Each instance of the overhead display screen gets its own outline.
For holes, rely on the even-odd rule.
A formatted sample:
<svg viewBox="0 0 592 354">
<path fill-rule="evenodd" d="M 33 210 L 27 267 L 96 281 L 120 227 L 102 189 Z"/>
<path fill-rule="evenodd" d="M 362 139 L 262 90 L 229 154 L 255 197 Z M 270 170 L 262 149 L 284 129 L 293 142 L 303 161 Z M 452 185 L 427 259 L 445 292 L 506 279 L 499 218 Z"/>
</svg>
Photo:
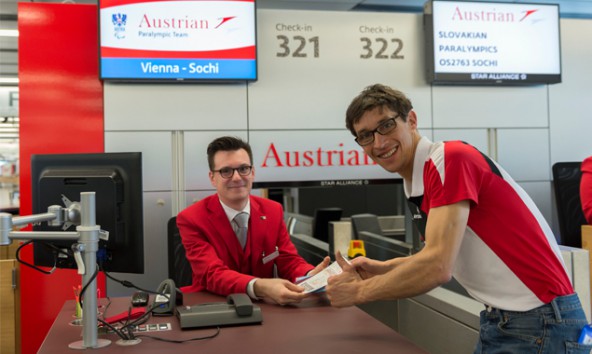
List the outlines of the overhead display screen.
<svg viewBox="0 0 592 354">
<path fill-rule="evenodd" d="M 450 1 L 432 0 L 424 5 L 424 23 L 427 47 L 426 52 L 427 76 L 428 82 L 436 84 L 495 84 L 508 85 L 551 84 L 561 82 L 559 6 L 555 4 L 510 3 Z"/>
<path fill-rule="evenodd" d="M 188 81 L 246 80 L 252 81 L 257 79 L 256 46 L 256 12 L 254 0 L 236 1 L 210 1 L 188 0 L 184 1 L 120 0 L 100 0 L 100 78 L 106 80 L 132 81 L 136 80 L 155 81 L 163 80 Z"/>
</svg>

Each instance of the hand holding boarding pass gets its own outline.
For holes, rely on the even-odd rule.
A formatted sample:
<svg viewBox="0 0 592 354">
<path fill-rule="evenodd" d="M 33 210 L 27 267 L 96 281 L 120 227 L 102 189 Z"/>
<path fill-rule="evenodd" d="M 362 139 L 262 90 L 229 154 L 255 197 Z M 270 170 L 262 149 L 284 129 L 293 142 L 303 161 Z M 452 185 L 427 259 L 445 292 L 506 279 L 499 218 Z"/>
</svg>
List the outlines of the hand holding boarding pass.
<svg viewBox="0 0 592 354">
<path fill-rule="evenodd" d="M 339 274 L 342 272 L 341 266 L 337 262 L 333 262 L 332 264 L 313 276 L 312 276 L 297 284 L 305 289 L 304 293 L 310 293 L 322 290 L 327 284 L 327 279 L 331 276 Z M 343 258 L 348 264 L 351 262 L 344 257 Z"/>
</svg>

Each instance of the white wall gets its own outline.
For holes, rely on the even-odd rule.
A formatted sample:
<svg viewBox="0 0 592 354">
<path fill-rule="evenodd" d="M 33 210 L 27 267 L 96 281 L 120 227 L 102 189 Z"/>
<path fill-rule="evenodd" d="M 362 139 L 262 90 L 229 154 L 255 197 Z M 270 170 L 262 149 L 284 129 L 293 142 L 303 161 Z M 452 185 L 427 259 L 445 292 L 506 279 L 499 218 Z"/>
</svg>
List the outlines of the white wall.
<svg viewBox="0 0 592 354">
<path fill-rule="evenodd" d="M 563 83 L 554 85 L 525 87 L 473 87 L 431 86 L 425 83 L 422 15 L 403 13 L 329 12 L 282 10 L 258 10 L 258 57 L 259 80 L 253 83 L 219 84 L 104 84 L 106 151 L 142 151 L 144 162 L 145 213 L 146 249 L 153 249 L 152 259 L 166 260 L 166 248 L 162 249 L 162 240 L 166 238 L 166 225 L 161 223 L 189 204 L 211 193 L 207 177 L 206 146 L 215 137 L 228 134 L 247 138 L 253 146 L 257 181 L 288 180 L 358 179 L 391 178 L 377 166 L 261 166 L 271 143 L 280 151 L 337 150 L 347 155 L 360 150 L 344 126 L 344 112 L 350 100 L 366 86 L 378 82 L 388 84 L 405 92 L 411 99 L 418 115 L 421 133 L 433 139 L 462 139 L 475 145 L 498 160 L 529 193 L 553 228 L 557 231 L 551 185 L 551 165 L 558 161 L 578 161 L 592 154 L 592 122 L 588 107 L 591 100 L 592 68 L 589 63 L 592 53 L 592 41 L 582 39 L 582 33 L 592 33 L 592 20 L 561 19 Z M 404 44 L 401 59 L 361 59 L 362 38 L 400 38 Z M 280 35 L 286 36 L 294 46 L 294 35 L 305 37 L 305 58 L 280 57 Z M 156 286 L 166 275 L 166 270 L 147 263 L 145 286 Z M 287 32 L 278 29 L 278 24 L 306 24 L 307 31 Z M 361 25 L 388 28 L 390 33 L 371 35 L 360 31 Z M 319 55 L 315 58 L 312 37 L 319 37 Z"/>
</svg>

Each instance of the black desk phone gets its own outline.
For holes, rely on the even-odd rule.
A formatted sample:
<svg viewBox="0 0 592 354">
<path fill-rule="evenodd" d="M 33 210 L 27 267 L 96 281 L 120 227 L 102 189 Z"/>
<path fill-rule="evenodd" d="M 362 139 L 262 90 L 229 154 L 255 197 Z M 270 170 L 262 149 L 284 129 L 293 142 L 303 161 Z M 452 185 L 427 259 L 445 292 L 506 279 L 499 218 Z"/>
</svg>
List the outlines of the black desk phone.
<svg viewBox="0 0 592 354">
<path fill-rule="evenodd" d="M 226 302 L 203 303 L 190 306 L 177 306 L 175 312 L 179 320 L 181 329 L 188 328 L 241 325 L 262 323 L 262 315 L 260 307 L 252 304 L 251 300 L 247 294 L 242 293 L 230 294 L 226 299 Z"/>
<path fill-rule="evenodd" d="M 252 315 L 253 311 L 253 305 L 251 300 L 247 294 L 241 293 L 235 293 L 237 294 L 232 294 L 227 297 L 227 303 L 233 305 L 234 305 L 237 316 L 248 316 Z"/>
</svg>

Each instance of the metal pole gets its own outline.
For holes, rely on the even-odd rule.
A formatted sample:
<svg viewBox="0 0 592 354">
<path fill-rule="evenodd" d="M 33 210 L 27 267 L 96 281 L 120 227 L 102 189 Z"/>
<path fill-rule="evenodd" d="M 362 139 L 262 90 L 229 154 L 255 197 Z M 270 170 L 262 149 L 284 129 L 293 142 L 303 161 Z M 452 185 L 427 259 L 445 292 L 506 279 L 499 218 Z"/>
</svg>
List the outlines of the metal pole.
<svg viewBox="0 0 592 354">
<path fill-rule="evenodd" d="M 88 285 L 84 293 L 83 302 L 83 313 L 82 317 L 83 329 L 83 342 L 78 341 L 70 344 L 69 347 L 74 349 L 97 348 L 108 346 L 112 341 L 104 339 L 98 339 L 97 302 L 97 283 L 96 278 L 92 279 L 96 269 L 96 253 L 98 249 L 99 235 L 100 228 L 96 223 L 96 217 L 95 192 L 81 192 L 81 224 L 76 228 L 80 235 L 78 243 L 82 246 L 83 258 L 86 270 L 82 277 L 82 286 Z"/>
<path fill-rule="evenodd" d="M 82 275 L 82 285 L 89 284 L 85 291 L 83 301 L 83 340 L 68 344 L 71 349 L 101 348 L 109 345 L 112 341 L 105 339 L 98 339 L 97 300 L 97 280 L 93 278 L 96 268 L 96 253 L 98 249 L 100 226 L 96 225 L 96 213 L 95 192 L 82 192 L 81 197 L 82 206 L 80 213 L 81 223 L 76 232 L 40 231 L 27 232 L 21 231 L 12 231 L 13 226 L 49 220 L 52 225 L 64 223 L 63 213 L 60 206 L 50 206 L 47 213 L 25 216 L 14 217 L 7 213 L 0 213 L 0 245 L 9 245 L 13 239 L 50 240 L 78 240 L 77 245 L 83 256 L 83 264 L 78 270 L 85 269 Z M 77 208 L 68 211 L 75 213 Z M 72 220 L 70 214 L 68 220 Z"/>
</svg>

